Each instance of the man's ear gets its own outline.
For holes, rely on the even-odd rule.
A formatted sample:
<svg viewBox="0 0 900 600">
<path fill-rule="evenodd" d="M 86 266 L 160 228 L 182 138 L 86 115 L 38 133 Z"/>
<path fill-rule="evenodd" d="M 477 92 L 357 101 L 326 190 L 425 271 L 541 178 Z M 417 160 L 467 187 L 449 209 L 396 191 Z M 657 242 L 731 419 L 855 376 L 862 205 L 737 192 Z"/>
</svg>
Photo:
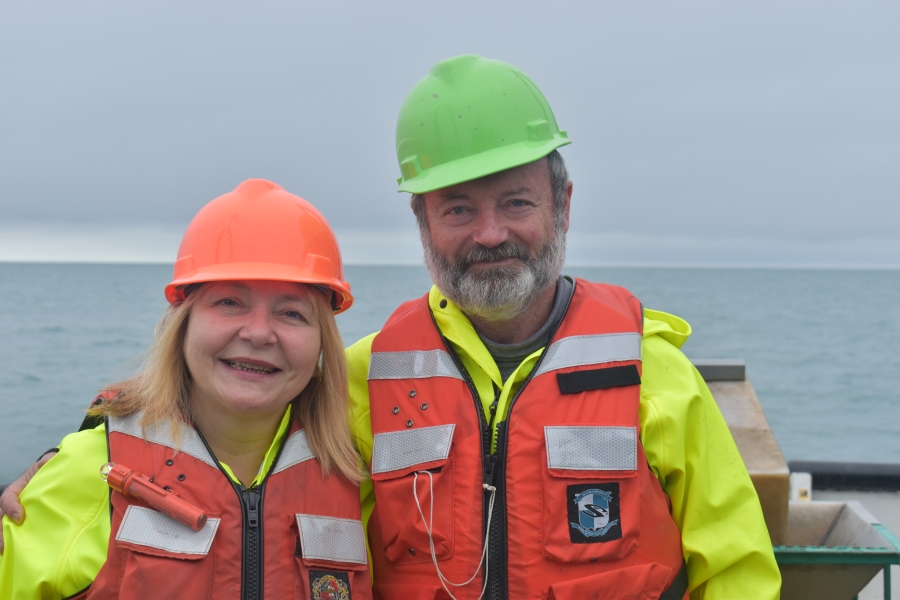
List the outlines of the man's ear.
<svg viewBox="0 0 900 600">
<path fill-rule="evenodd" d="M 564 231 L 568 232 L 569 226 L 569 220 L 571 203 L 571 199 L 573 191 L 573 183 L 571 180 L 567 182 L 566 189 L 566 201 L 564 223 Z"/>
</svg>

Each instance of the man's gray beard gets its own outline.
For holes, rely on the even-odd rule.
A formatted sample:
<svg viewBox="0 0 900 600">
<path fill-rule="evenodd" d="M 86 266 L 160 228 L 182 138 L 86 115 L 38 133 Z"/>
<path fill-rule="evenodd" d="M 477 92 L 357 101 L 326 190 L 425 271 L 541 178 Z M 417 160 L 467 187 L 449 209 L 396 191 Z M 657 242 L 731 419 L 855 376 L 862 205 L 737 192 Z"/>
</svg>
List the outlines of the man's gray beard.
<svg viewBox="0 0 900 600">
<path fill-rule="evenodd" d="M 529 256 L 527 250 L 510 242 L 505 242 L 493 248 L 489 248 L 479 245 L 452 261 L 436 252 L 431 241 L 429 232 L 421 232 L 426 266 L 435 285 L 465 313 L 491 321 L 506 321 L 516 316 L 529 307 L 540 294 L 557 281 L 565 263 L 565 231 L 557 227 L 553 236 L 538 252 L 536 257 Z M 474 271 L 470 269 L 472 263 L 500 260 L 506 258 L 518 258 L 523 264 Z"/>
</svg>

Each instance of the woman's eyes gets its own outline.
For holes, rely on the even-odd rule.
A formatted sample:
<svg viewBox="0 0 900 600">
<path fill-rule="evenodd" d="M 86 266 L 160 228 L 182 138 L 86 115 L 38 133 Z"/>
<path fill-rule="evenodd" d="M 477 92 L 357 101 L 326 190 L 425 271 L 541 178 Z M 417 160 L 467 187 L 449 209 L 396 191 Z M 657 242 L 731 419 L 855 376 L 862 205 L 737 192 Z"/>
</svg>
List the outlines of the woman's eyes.
<svg viewBox="0 0 900 600">
<path fill-rule="evenodd" d="M 274 309 L 276 310 L 275 314 L 280 315 L 289 320 L 304 323 L 310 323 L 310 318 L 300 310 L 283 308 L 285 309 Z M 232 297 L 226 297 L 214 301 L 211 305 L 226 308 L 240 308 L 242 305 L 240 301 Z"/>
<path fill-rule="evenodd" d="M 296 310 L 286 310 L 282 312 L 285 317 L 291 320 L 295 320 L 299 321 L 303 323 L 309 323 L 309 319 L 301 312 Z"/>
</svg>

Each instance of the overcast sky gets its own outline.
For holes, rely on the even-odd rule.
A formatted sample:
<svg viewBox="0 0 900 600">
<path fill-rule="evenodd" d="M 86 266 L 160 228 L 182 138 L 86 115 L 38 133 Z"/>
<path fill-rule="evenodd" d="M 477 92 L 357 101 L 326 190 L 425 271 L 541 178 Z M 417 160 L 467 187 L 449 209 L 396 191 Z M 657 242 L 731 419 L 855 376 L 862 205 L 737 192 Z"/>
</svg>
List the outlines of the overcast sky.
<svg viewBox="0 0 900 600">
<path fill-rule="evenodd" d="M 419 262 L 420 252 L 406 194 L 397 194 L 394 131 L 397 112 L 407 92 L 437 60 L 472 52 L 517 64 L 540 86 L 574 144 L 563 149 L 575 185 L 569 258 L 571 264 L 720 264 L 900 266 L 900 2 L 769 2 L 421 2 L 97 2 L 75 2 L 3 2 L 0 6 L 0 260 L 173 261 L 182 230 L 202 204 L 253 176 L 270 179 L 316 204 L 338 231 L 347 262 Z"/>
</svg>

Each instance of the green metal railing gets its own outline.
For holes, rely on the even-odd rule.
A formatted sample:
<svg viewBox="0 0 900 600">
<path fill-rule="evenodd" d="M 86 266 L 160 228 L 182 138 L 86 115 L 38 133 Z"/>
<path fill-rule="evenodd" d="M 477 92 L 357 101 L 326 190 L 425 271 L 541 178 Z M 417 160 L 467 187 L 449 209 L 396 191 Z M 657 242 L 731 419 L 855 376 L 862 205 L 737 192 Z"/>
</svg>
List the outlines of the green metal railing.
<svg viewBox="0 0 900 600">
<path fill-rule="evenodd" d="M 891 588 L 890 565 L 900 565 L 900 539 L 886 527 L 877 523 L 872 525 L 884 539 L 888 541 L 891 547 L 860 547 L 838 546 L 834 547 L 816 546 L 774 546 L 775 559 L 779 564 L 860 565 L 881 565 L 883 573 L 884 595 L 885 600 L 891 600 Z"/>
</svg>

